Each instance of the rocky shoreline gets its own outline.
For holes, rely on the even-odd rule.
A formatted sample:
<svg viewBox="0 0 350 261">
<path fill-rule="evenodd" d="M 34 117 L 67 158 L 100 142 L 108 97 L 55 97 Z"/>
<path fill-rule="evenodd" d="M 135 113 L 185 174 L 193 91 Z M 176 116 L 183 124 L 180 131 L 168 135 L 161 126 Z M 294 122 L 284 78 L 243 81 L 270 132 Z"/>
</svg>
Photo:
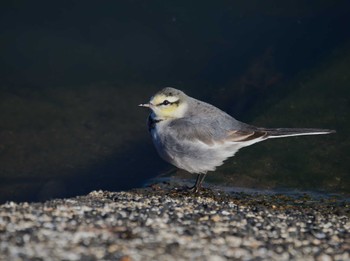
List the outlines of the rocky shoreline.
<svg viewBox="0 0 350 261">
<path fill-rule="evenodd" d="M 0 206 L 0 260 L 121 260 L 125 261 L 138 260 L 212 260 L 216 261 L 232 259 L 247 260 L 350 260 L 350 202 L 334 198 L 316 199 L 304 194 L 293 196 L 281 194 L 271 195 L 252 193 L 227 193 L 217 190 L 205 189 L 196 195 L 174 190 L 165 184 L 124 192 L 93 191 L 89 195 L 66 199 L 57 199 L 39 203 L 19 203 L 9 202 Z"/>
</svg>

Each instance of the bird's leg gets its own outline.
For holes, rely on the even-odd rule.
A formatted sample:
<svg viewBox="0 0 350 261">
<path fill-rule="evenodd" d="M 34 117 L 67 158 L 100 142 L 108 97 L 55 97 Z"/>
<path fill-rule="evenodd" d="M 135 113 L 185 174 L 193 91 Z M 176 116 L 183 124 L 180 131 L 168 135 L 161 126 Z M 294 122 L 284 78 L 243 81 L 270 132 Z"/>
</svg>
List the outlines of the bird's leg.
<svg viewBox="0 0 350 261">
<path fill-rule="evenodd" d="M 202 186 L 203 180 L 205 179 L 206 175 L 207 174 L 198 174 L 196 180 L 195 185 L 193 187 L 189 188 L 189 191 L 193 192 L 194 193 L 200 192 L 199 191 Z"/>
<path fill-rule="evenodd" d="M 195 185 L 189 188 L 190 191 L 196 193 L 194 192 L 198 192 L 200 184 L 201 176 L 204 174 L 198 174 L 196 180 Z"/>
<path fill-rule="evenodd" d="M 206 172 L 205 174 L 201 174 L 200 180 L 198 186 L 200 189 L 202 186 L 202 184 L 206 176 Z"/>
</svg>

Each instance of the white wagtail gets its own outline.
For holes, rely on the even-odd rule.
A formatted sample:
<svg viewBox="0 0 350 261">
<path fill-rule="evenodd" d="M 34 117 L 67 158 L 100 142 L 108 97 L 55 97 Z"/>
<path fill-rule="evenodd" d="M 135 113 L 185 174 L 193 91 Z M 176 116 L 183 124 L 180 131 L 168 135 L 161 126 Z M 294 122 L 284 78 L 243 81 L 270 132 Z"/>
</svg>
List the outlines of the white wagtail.
<svg viewBox="0 0 350 261">
<path fill-rule="evenodd" d="M 143 107 L 147 107 L 151 109 L 151 113 L 148 118 L 148 127 L 152 137 L 153 142 L 159 154 L 163 159 L 179 168 L 189 172 L 198 174 L 195 185 L 191 188 L 195 193 L 199 190 L 208 171 L 213 171 L 225 161 L 228 157 L 232 157 L 239 149 L 267 139 L 285 137 L 305 135 L 313 135 L 334 133 L 334 130 L 324 129 L 302 128 L 265 128 L 257 127 L 240 122 L 221 110 L 207 103 L 188 96 L 182 91 L 169 87 L 167 87 L 158 92 L 150 99 L 149 103 L 138 105 Z"/>
</svg>

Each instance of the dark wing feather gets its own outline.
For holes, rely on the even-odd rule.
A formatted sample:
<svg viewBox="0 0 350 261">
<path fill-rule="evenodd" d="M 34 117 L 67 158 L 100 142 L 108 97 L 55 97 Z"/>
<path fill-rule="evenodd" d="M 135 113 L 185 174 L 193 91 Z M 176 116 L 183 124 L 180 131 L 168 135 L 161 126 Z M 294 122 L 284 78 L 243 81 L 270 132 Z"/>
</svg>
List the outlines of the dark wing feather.
<svg viewBox="0 0 350 261">
<path fill-rule="evenodd" d="M 228 137 L 227 137 L 230 141 L 237 142 L 243 142 L 252 140 L 260 138 L 264 138 L 268 136 L 268 133 L 265 131 L 259 130 L 255 130 L 251 129 L 253 130 L 241 130 L 233 131 L 229 132 Z"/>
</svg>

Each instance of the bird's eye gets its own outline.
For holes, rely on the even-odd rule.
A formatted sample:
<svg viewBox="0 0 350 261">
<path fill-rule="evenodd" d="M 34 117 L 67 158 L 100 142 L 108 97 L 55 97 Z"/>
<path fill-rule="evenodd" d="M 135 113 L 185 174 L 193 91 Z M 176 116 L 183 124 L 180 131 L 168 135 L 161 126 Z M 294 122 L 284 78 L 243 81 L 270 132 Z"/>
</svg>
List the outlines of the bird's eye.
<svg viewBox="0 0 350 261">
<path fill-rule="evenodd" d="M 167 100 L 164 100 L 162 104 L 165 105 L 169 105 L 171 103 Z"/>
</svg>

